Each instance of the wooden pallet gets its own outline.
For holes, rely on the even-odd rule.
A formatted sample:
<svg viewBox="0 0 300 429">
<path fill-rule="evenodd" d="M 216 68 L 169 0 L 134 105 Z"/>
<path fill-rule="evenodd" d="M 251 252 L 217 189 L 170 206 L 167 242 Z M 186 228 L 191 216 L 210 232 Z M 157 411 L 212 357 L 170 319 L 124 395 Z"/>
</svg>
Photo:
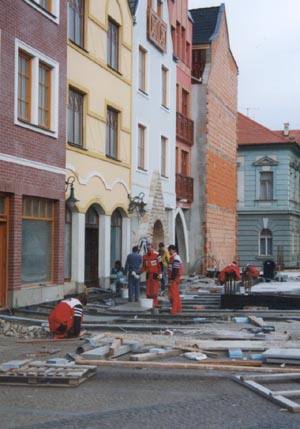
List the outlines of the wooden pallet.
<svg viewBox="0 0 300 429">
<path fill-rule="evenodd" d="M 0 384 L 15 385 L 53 386 L 58 387 L 75 387 L 85 381 L 92 376 L 96 374 L 97 367 L 92 365 L 81 366 L 74 364 L 60 365 L 62 364 L 47 364 L 46 362 L 38 361 L 33 361 L 22 365 L 18 368 L 9 369 L 4 372 L 0 373 Z"/>
<path fill-rule="evenodd" d="M 292 412 L 299 413 L 300 411 L 300 403 L 294 401 L 288 398 L 294 398 L 300 396 L 300 392 L 299 388 L 294 389 L 276 390 L 272 390 L 264 385 L 267 384 L 274 383 L 278 384 L 282 383 L 289 384 L 289 388 L 293 383 L 297 387 L 299 386 L 300 378 L 300 373 L 292 373 L 290 374 L 282 374 L 260 375 L 234 376 L 233 379 L 235 381 L 263 396 L 284 408 Z"/>
</svg>

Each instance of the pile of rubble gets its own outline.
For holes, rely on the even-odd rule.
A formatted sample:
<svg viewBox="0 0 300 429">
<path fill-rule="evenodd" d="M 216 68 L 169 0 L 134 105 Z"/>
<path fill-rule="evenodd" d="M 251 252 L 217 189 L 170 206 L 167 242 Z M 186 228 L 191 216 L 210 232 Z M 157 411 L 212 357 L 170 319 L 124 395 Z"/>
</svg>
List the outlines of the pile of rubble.
<svg viewBox="0 0 300 429">
<path fill-rule="evenodd" d="M 48 327 L 48 323 L 45 323 L 45 326 L 33 326 L 35 325 L 28 326 L 21 324 L 4 320 L 0 320 L 0 334 L 9 337 L 13 337 L 26 339 L 37 338 L 47 338 L 52 337 Z"/>
</svg>

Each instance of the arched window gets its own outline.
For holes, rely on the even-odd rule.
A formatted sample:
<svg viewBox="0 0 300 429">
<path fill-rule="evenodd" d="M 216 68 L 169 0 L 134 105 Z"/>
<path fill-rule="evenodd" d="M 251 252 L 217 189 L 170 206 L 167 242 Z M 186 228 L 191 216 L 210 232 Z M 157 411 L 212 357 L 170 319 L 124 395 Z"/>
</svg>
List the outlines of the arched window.
<svg viewBox="0 0 300 429">
<path fill-rule="evenodd" d="M 122 217 L 120 212 L 117 208 L 113 213 L 111 217 L 111 267 L 114 267 L 114 264 L 116 260 L 122 260 Z"/>
<path fill-rule="evenodd" d="M 272 244 L 273 246 L 272 239 L 272 232 L 268 229 L 263 229 L 260 234 L 260 255 L 263 256 L 271 256 L 272 254 Z"/>
</svg>

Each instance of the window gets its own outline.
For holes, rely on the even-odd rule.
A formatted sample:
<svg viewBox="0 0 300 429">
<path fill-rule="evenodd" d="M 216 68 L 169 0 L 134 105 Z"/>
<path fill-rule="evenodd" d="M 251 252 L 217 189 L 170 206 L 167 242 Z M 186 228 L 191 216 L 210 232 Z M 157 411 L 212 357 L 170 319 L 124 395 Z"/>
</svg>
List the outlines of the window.
<svg viewBox="0 0 300 429">
<path fill-rule="evenodd" d="M 162 136 L 161 139 L 161 176 L 167 177 L 167 140 L 166 138 Z"/>
<path fill-rule="evenodd" d="M 182 114 L 188 117 L 188 113 L 189 97 L 189 93 L 185 90 L 183 88 L 182 93 Z"/>
<path fill-rule="evenodd" d="M 58 63 L 52 60 L 48 57 L 32 48 L 17 39 L 16 44 L 16 73 L 15 81 L 17 89 L 15 96 L 15 124 L 52 136 L 57 137 L 58 127 Z"/>
<path fill-rule="evenodd" d="M 51 12 L 51 0 L 36 0 L 36 1 L 41 7 L 49 12 Z"/>
<path fill-rule="evenodd" d="M 48 65 L 41 63 L 39 65 L 39 103 L 38 107 L 39 111 L 39 118 L 38 122 L 41 127 L 50 128 L 50 105 L 51 83 L 51 70 Z"/>
<path fill-rule="evenodd" d="M 53 21 L 57 24 L 59 23 L 59 18 L 60 0 L 24 0 L 24 1 L 49 19 Z"/>
<path fill-rule="evenodd" d="M 273 198 L 273 172 L 260 172 L 260 200 L 272 200 Z"/>
<path fill-rule="evenodd" d="M 162 84 L 161 88 L 162 92 L 161 94 L 162 98 L 161 103 L 164 107 L 167 107 L 168 103 L 168 94 L 167 90 L 168 80 L 168 71 L 163 65 L 162 68 Z"/>
<path fill-rule="evenodd" d="M 138 158 L 137 165 L 139 169 L 145 169 L 145 128 L 143 125 L 139 124 L 138 127 Z"/>
<path fill-rule="evenodd" d="M 113 213 L 111 217 L 111 253 L 110 251 L 111 259 L 110 257 L 111 263 L 111 267 L 115 267 L 115 261 L 118 260 L 122 260 L 122 216 L 119 210 L 117 208 Z"/>
<path fill-rule="evenodd" d="M 186 35 L 185 28 L 181 27 L 181 58 L 184 63 L 186 60 L 185 56 L 186 54 Z"/>
<path fill-rule="evenodd" d="M 117 159 L 118 141 L 118 112 L 112 108 L 108 108 L 107 110 L 106 129 L 106 155 L 113 158 Z"/>
<path fill-rule="evenodd" d="M 119 26 L 111 20 L 109 18 L 108 22 L 107 43 L 107 64 L 112 68 L 118 71 L 119 44 Z"/>
<path fill-rule="evenodd" d="M 264 229 L 261 231 L 260 238 L 260 255 L 263 256 L 271 256 L 272 254 L 272 234 L 270 230 L 268 229 Z"/>
<path fill-rule="evenodd" d="M 69 0 L 68 17 L 68 36 L 70 40 L 80 47 L 84 47 L 84 0 Z"/>
<path fill-rule="evenodd" d="M 30 122 L 31 117 L 31 113 L 30 109 L 31 105 L 31 57 L 24 52 L 20 50 L 18 61 L 19 62 L 18 67 L 18 117 L 22 120 Z"/>
<path fill-rule="evenodd" d="M 22 233 L 22 284 L 41 282 L 47 282 L 51 281 L 52 275 L 52 248 L 53 244 L 52 240 L 54 223 L 54 203 L 47 199 L 24 197 L 23 202 Z"/>
<path fill-rule="evenodd" d="M 84 95 L 72 88 L 69 88 L 68 113 L 68 143 L 70 143 L 78 146 L 83 147 L 83 103 Z"/>
<path fill-rule="evenodd" d="M 146 92 L 146 51 L 140 45 L 139 50 L 139 64 L 138 83 L 138 87 L 140 91 Z"/>
</svg>

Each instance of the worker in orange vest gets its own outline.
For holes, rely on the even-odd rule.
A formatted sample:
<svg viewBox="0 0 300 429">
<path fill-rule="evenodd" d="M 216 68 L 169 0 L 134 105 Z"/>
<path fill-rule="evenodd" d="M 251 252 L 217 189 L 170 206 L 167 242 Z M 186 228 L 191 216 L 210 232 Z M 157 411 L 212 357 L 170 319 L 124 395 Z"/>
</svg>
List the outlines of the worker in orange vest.
<svg viewBox="0 0 300 429">
<path fill-rule="evenodd" d="M 146 272 L 146 294 L 147 298 L 153 298 L 153 306 L 156 307 L 158 306 L 158 294 L 160 285 L 160 281 L 162 278 L 162 267 L 161 258 L 158 252 L 154 251 L 152 243 L 148 242 L 147 241 L 146 246 L 147 252 L 143 256 L 143 260 L 141 272 Z"/>
</svg>

